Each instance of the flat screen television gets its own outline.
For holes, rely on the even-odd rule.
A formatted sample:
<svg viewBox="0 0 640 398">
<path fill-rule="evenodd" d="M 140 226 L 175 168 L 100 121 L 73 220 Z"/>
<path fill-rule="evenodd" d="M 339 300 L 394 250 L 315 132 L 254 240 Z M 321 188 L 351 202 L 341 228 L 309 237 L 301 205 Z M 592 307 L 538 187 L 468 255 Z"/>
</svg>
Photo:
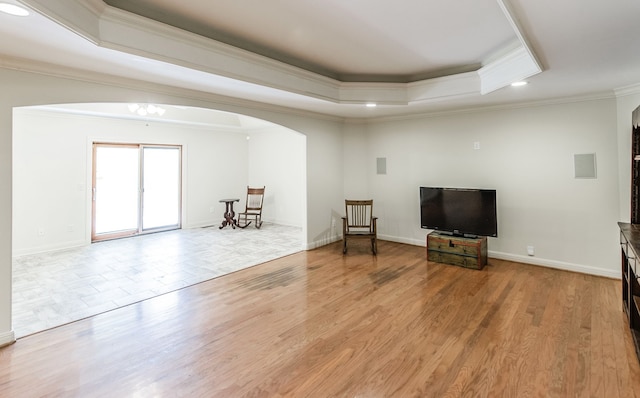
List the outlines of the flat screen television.
<svg viewBox="0 0 640 398">
<path fill-rule="evenodd" d="M 439 232 L 453 235 L 470 237 L 483 236 L 497 237 L 497 219 L 496 190 L 490 189 L 475 189 L 428 187 L 420 187 L 420 206 L 421 228 L 435 230 Z"/>
</svg>

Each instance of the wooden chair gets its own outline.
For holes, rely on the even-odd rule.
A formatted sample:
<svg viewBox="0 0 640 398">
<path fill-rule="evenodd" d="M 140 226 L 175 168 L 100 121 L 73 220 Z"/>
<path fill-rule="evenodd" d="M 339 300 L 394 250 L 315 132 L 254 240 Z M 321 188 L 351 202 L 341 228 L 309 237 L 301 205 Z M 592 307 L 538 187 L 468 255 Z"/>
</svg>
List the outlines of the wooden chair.
<svg viewBox="0 0 640 398">
<path fill-rule="evenodd" d="M 346 216 L 342 217 L 343 221 L 343 253 L 347 253 L 347 241 L 350 239 L 369 239 L 371 243 L 371 250 L 375 256 L 377 253 L 377 217 L 373 217 L 373 200 L 345 200 L 345 212 Z"/>
<path fill-rule="evenodd" d="M 248 186 L 247 191 L 246 206 L 243 212 L 238 213 L 238 226 L 241 228 L 245 228 L 250 225 L 252 221 L 249 221 L 249 218 L 254 218 L 255 223 L 255 227 L 259 229 L 261 227 L 262 223 L 261 217 L 263 204 L 265 187 L 259 188 L 252 188 Z"/>
</svg>

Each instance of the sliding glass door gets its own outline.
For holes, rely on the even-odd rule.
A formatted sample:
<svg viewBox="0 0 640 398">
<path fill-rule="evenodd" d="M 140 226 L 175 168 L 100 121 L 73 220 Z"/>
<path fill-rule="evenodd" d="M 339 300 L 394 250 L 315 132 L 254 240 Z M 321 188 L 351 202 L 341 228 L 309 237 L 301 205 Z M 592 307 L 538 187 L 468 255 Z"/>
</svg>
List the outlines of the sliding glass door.
<svg viewBox="0 0 640 398">
<path fill-rule="evenodd" d="M 121 237 L 138 233 L 139 205 L 139 150 L 139 146 L 95 144 L 94 148 L 93 187 L 93 218 L 92 239 Z"/>
<path fill-rule="evenodd" d="M 180 222 L 180 149 L 175 147 L 155 147 L 143 146 L 142 151 L 143 188 L 142 193 L 142 223 L 141 227 L 143 231 L 154 230 L 160 228 L 178 227 Z"/>
<path fill-rule="evenodd" d="M 180 228 L 181 202 L 181 146 L 171 146 L 117 144 L 94 144 L 93 157 L 93 200 L 92 241 L 110 239 L 150 232 Z"/>
</svg>

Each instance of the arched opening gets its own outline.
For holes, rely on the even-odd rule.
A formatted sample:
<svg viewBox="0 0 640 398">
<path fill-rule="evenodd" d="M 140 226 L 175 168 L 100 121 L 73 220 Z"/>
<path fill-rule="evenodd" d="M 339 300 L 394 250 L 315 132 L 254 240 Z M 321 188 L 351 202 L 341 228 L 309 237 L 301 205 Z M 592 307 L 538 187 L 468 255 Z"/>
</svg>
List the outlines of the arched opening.
<svg viewBox="0 0 640 398">
<path fill-rule="evenodd" d="M 124 103 L 89 103 L 14 108 L 13 117 L 13 326 L 18 337 L 161 294 L 301 250 L 306 222 L 306 137 L 285 127 L 244 115 L 201 108 L 156 104 L 164 112 L 140 114 L 139 109 Z M 92 148 L 95 143 L 163 145 L 181 147 L 181 226 L 178 230 L 95 244 L 91 244 L 94 158 Z M 219 199 L 233 197 L 239 198 L 238 208 L 244 207 L 247 186 L 266 186 L 262 228 L 219 229 L 225 208 Z"/>
</svg>

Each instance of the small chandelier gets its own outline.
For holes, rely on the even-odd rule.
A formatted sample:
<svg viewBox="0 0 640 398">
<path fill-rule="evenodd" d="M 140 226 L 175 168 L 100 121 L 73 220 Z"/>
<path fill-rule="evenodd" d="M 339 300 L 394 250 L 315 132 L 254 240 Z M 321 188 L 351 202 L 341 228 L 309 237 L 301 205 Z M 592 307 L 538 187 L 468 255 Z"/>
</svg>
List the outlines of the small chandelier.
<svg viewBox="0 0 640 398">
<path fill-rule="evenodd" d="M 128 105 L 129 112 L 135 113 L 141 116 L 154 115 L 162 116 L 165 112 L 165 109 L 156 105 L 150 104 L 141 104 L 133 103 Z"/>
</svg>

